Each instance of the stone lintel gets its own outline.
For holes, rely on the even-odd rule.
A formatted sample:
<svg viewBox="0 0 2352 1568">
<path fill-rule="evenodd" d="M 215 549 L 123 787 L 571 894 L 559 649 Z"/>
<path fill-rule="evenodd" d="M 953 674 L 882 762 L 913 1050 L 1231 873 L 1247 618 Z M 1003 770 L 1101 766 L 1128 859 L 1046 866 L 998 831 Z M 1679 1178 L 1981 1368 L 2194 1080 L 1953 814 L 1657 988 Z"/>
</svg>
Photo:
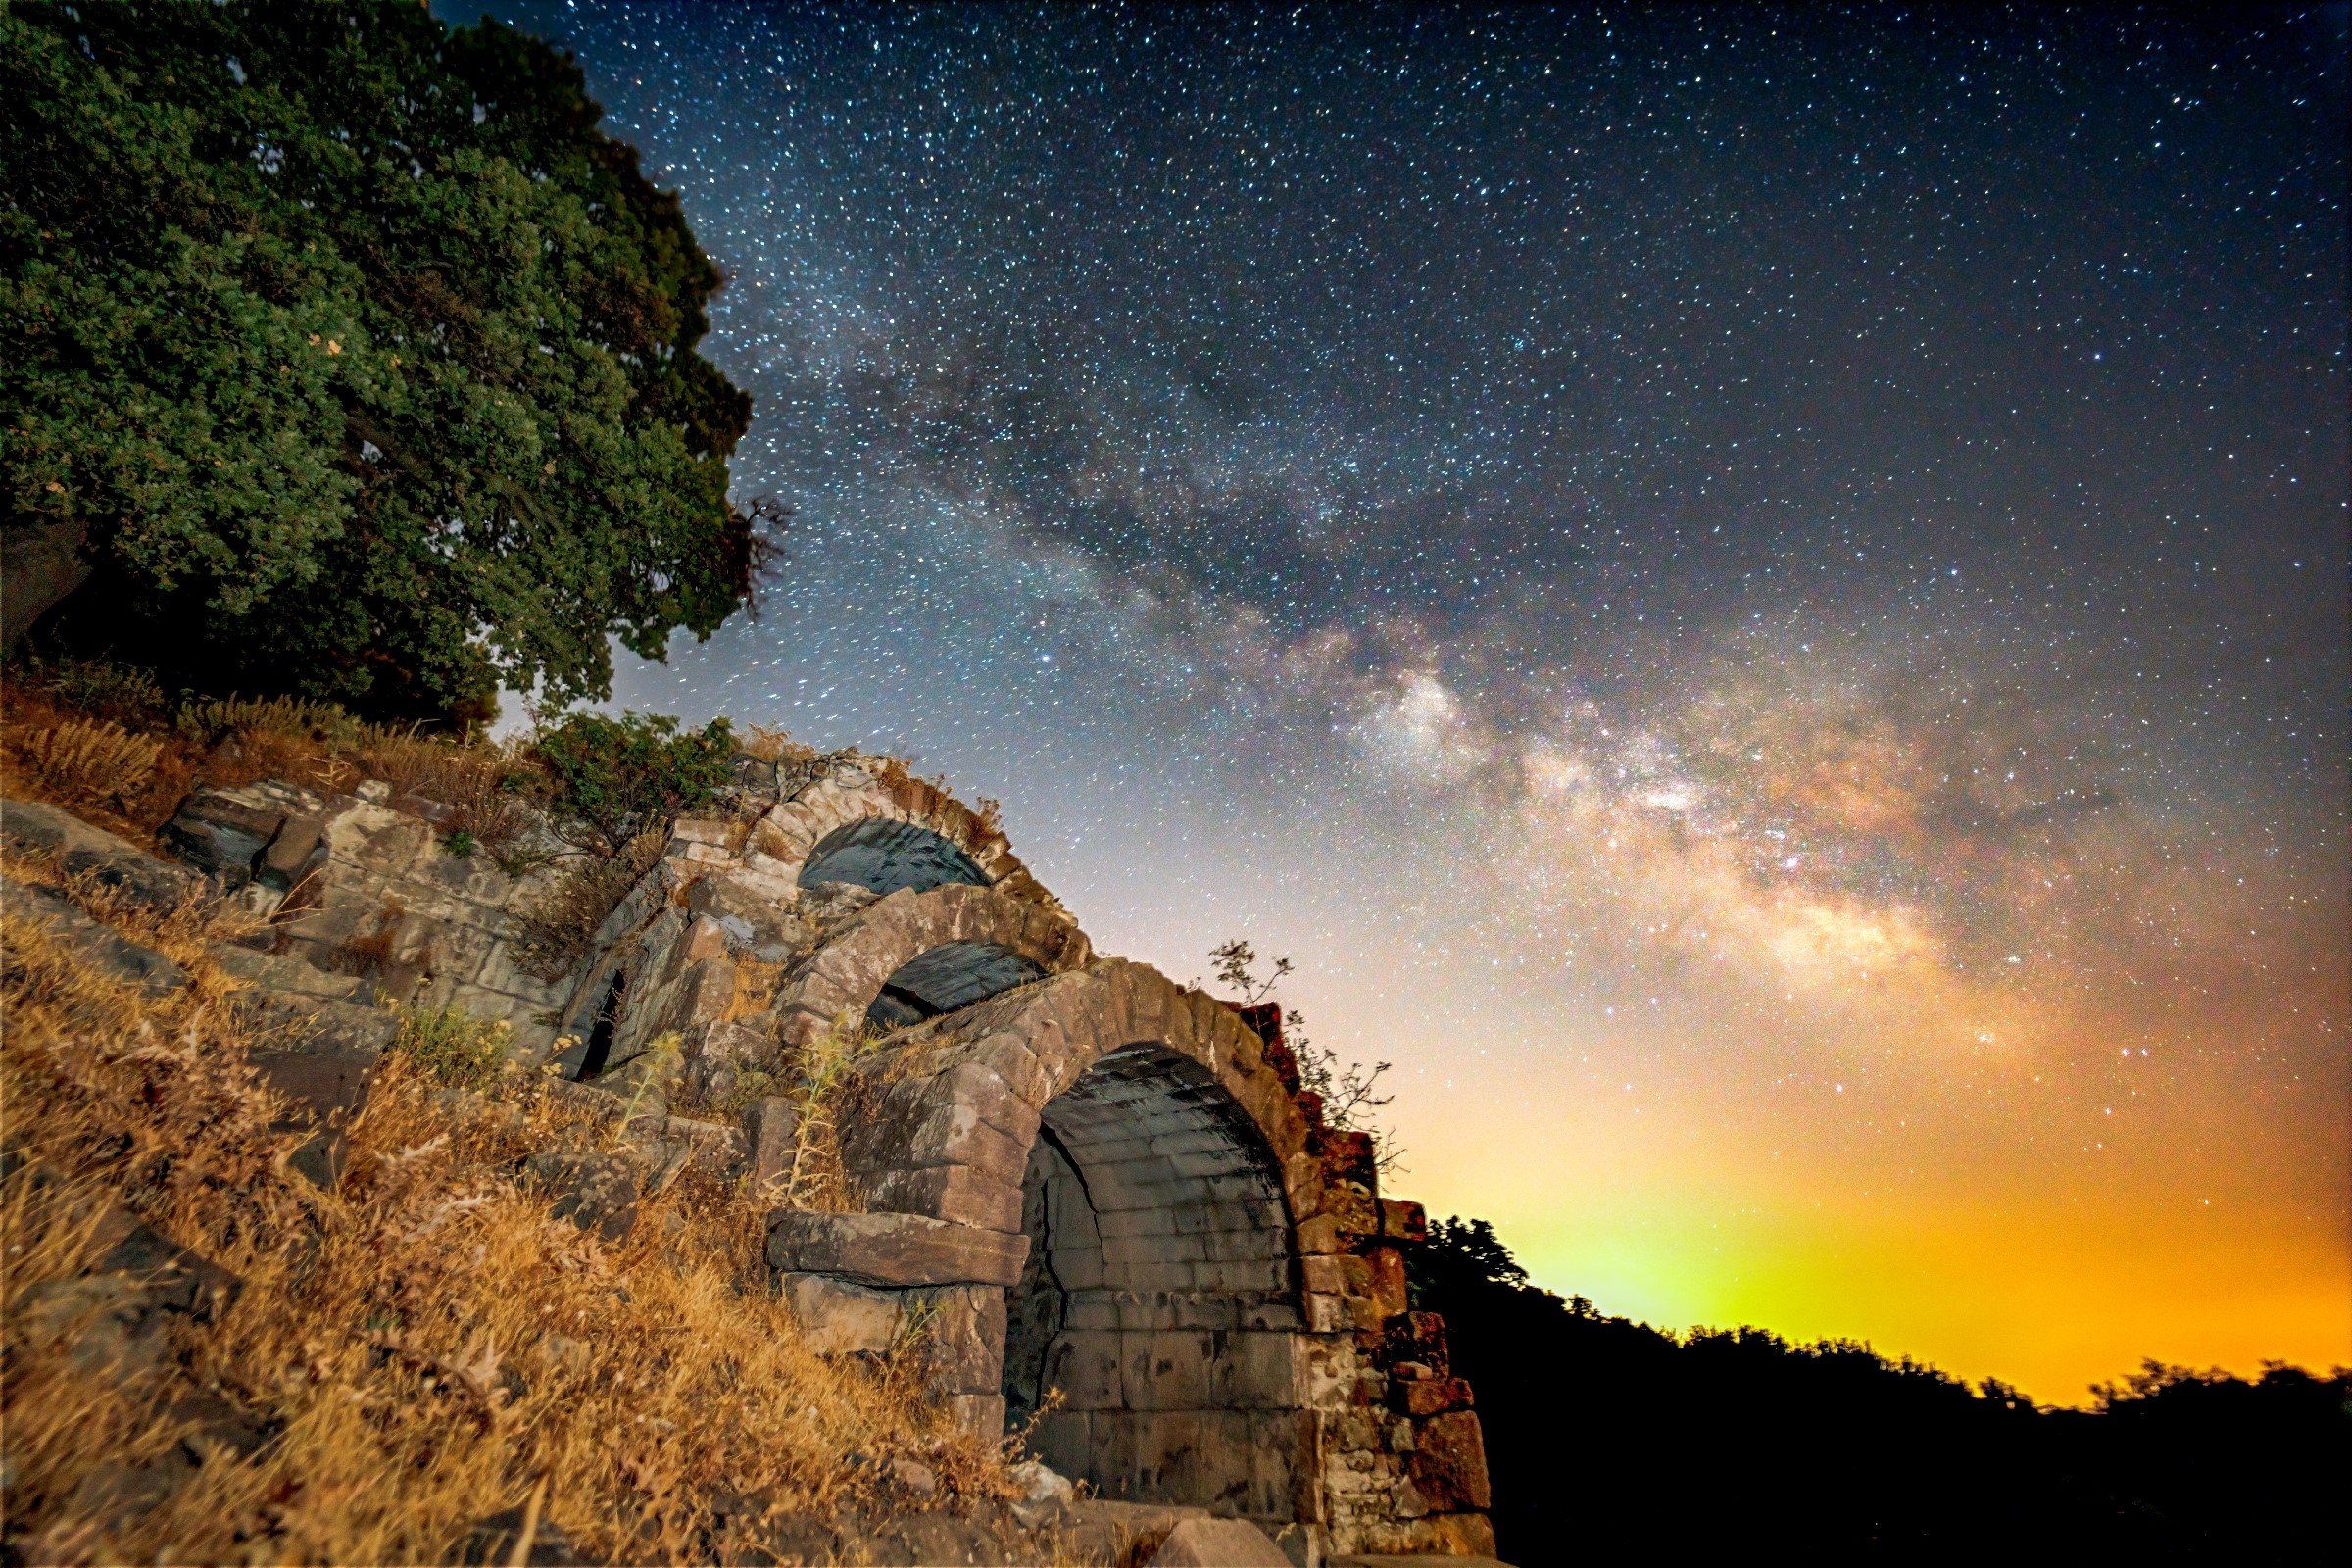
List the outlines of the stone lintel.
<svg viewBox="0 0 2352 1568">
<path fill-rule="evenodd" d="M 769 1214 L 767 1260 L 780 1271 L 829 1274 L 868 1286 L 900 1288 L 956 1284 L 1011 1285 L 1017 1281 L 1030 1245 L 1028 1237 L 906 1213 L 845 1214 L 780 1207 Z"/>
</svg>

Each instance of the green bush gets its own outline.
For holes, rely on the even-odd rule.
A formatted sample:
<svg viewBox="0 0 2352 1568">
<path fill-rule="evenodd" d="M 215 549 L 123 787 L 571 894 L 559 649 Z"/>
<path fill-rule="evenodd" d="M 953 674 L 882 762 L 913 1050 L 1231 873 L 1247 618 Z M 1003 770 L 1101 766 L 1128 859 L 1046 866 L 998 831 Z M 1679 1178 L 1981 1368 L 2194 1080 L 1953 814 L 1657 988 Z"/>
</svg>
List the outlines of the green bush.
<svg viewBox="0 0 2352 1568">
<path fill-rule="evenodd" d="M 660 820 L 705 805 L 729 778 L 729 761 L 737 747 L 728 719 L 715 719 L 699 732 L 679 733 L 675 718 L 626 712 L 618 719 L 585 711 L 539 735 L 535 750 L 553 784 L 548 813 L 557 831 L 568 841 L 601 857 L 617 857 L 625 846 Z"/>
<path fill-rule="evenodd" d="M 513 1028 L 504 1020 L 482 1020 L 454 1004 L 435 1009 L 410 1009 L 404 1014 L 394 1050 L 406 1054 L 426 1075 L 445 1086 L 479 1091 L 493 1085 L 509 1053 Z"/>
</svg>

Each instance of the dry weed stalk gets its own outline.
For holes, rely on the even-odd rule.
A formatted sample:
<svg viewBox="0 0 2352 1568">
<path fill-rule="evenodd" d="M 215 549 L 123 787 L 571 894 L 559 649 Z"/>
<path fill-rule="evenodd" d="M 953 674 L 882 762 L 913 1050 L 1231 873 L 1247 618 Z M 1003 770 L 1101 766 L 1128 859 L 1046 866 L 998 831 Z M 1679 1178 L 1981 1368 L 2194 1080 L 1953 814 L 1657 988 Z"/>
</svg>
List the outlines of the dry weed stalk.
<svg viewBox="0 0 2352 1568">
<path fill-rule="evenodd" d="M 163 753 L 163 744 L 150 736 L 130 734 L 114 722 L 74 719 L 31 737 L 24 746 L 26 760 L 39 779 L 60 797 L 74 804 L 107 800 L 122 803 L 140 795 L 150 782 Z"/>
<path fill-rule="evenodd" d="M 858 1206 L 841 1155 L 839 1128 L 844 1115 L 852 1112 L 859 1086 L 856 1071 L 870 1053 L 875 1038 L 862 1018 L 846 1011 L 802 1054 L 797 1091 L 800 1112 L 783 1200 L 788 1206 L 845 1212 Z"/>
<path fill-rule="evenodd" d="M 518 1088 L 521 1116 L 453 1121 L 443 1094 L 400 1054 L 386 1059 L 338 1190 L 322 1194 L 290 1177 L 278 1163 L 293 1136 L 270 1131 L 283 1107 L 255 1083 L 233 1023 L 200 985 L 160 1006 L 86 971 L 42 932 L 9 921 L 0 993 L 10 1024 L 0 1046 L 13 1167 L 0 1191 L 9 1256 L 5 1288 L 6 1531 L 13 1552 L 39 1561 L 441 1561 L 469 1523 L 539 1494 L 546 1523 L 606 1561 L 709 1560 L 730 1554 L 709 1505 L 722 1492 L 819 1516 L 866 1496 L 893 1455 L 920 1456 L 965 1495 L 1005 1494 L 1000 1450 L 949 1431 L 895 1355 L 875 1367 L 815 1357 L 758 1274 L 759 1216 L 694 1175 L 653 1200 L 623 1245 L 549 1218 L 546 1199 L 507 1179 L 520 1155 L 571 1132 L 564 1110 Z M 56 1196 L 62 1184 L 79 1204 L 122 1202 L 157 1230 L 242 1277 L 243 1293 L 214 1321 L 177 1320 L 154 1380 L 118 1377 L 75 1358 L 73 1314 L 35 1310 L 74 1274 L 77 1240 Z M 106 1467 L 165 1462 L 189 1424 L 175 1400 L 214 1388 L 270 1433 L 250 1459 L 220 1451 L 145 1513 L 94 1504 Z"/>
<path fill-rule="evenodd" d="M 577 856 L 547 890 L 518 913 L 514 946 L 520 967 L 551 982 L 568 975 L 586 955 L 595 932 L 635 883 L 658 863 L 667 844 L 666 824 L 637 835 L 617 858 Z"/>
</svg>

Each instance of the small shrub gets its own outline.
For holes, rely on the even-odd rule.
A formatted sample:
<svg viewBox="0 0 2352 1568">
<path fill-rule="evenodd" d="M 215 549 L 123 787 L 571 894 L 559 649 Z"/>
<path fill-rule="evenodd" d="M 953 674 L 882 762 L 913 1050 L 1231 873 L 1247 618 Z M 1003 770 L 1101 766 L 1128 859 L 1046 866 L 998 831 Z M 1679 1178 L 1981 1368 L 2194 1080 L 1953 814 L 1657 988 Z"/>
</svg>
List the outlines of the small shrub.
<svg viewBox="0 0 2352 1568">
<path fill-rule="evenodd" d="M 73 801 L 125 800 L 140 793 L 152 778 L 164 749 L 154 737 L 130 734 L 114 722 L 75 719 L 31 736 L 24 748 L 26 759 L 41 781 L 59 795 Z"/>
<path fill-rule="evenodd" d="M 470 858 L 479 846 L 474 834 L 468 829 L 459 828 L 448 835 L 442 842 L 444 852 L 457 858 Z"/>
<path fill-rule="evenodd" d="M 406 1012 L 394 1049 L 407 1056 L 418 1070 L 443 1086 L 477 1091 L 494 1085 L 508 1055 L 513 1028 L 506 1020 L 482 1020 L 453 1004 L 434 1009 L 413 1009 Z"/>
<path fill-rule="evenodd" d="M 516 912 L 514 946 L 517 964 L 526 972 L 553 983 L 570 973 L 587 953 L 592 936 L 636 882 L 659 861 L 666 845 L 666 829 L 654 827 L 627 842 L 616 856 L 586 856 L 569 865 L 543 895 Z"/>
<path fill-rule="evenodd" d="M 618 720 L 595 713 L 576 713 L 539 736 L 534 750 L 551 777 L 550 813 L 557 831 L 568 841 L 595 854 L 612 855 L 662 819 L 702 806 L 727 781 L 735 743 L 729 720 L 716 718 L 699 732 L 678 734 L 675 718 L 627 712 Z"/>
</svg>

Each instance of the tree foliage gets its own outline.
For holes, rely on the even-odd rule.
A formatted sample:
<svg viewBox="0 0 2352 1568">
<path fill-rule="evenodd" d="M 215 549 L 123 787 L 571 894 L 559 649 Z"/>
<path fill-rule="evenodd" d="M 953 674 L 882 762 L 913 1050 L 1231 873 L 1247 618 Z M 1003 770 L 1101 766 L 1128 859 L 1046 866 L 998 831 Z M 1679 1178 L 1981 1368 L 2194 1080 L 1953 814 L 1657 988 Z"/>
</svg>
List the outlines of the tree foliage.
<svg viewBox="0 0 2352 1568">
<path fill-rule="evenodd" d="M 707 636 L 746 596 L 755 549 L 750 520 L 727 502 L 727 458 L 747 425 L 750 400 L 695 352 L 720 274 L 626 144 L 608 138 L 571 60 L 495 22 L 452 31 L 417 4 L 19 3 L 0 11 L 0 418 L 11 541 L 67 530 L 94 574 L 56 618 L 63 639 L 115 647 L 223 688 L 300 690 L 378 714 L 478 713 L 499 681 L 560 703 L 610 691 L 609 638 L 656 658 L 677 627 Z"/>
</svg>

